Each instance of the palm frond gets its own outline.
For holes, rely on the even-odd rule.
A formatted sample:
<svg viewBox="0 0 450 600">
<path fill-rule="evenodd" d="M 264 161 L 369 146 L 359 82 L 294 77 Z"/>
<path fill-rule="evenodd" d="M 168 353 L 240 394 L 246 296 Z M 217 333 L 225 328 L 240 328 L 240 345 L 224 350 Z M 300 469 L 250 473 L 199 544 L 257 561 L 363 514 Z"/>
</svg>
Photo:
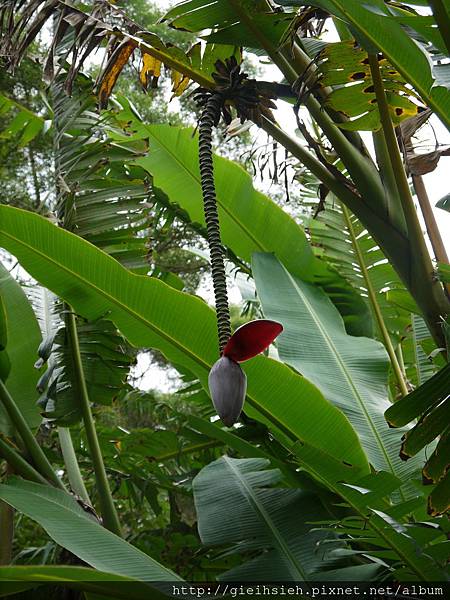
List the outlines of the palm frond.
<svg viewBox="0 0 450 600">
<path fill-rule="evenodd" d="M 327 202 L 323 210 L 318 212 L 317 217 L 309 220 L 308 225 L 312 243 L 318 256 L 322 257 L 336 268 L 362 297 L 367 299 L 367 289 L 361 272 L 341 205 L 335 198 Z M 356 217 L 351 215 L 352 226 L 363 256 L 367 270 L 386 324 L 390 333 L 398 339 L 405 334 L 407 327 L 410 323 L 410 313 L 387 300 L 386 291 L 394 289 L 407 293 L 398 276 L 374 240 Z"/>
<path fill-rule="evenodd" d="M 135 352 L 117 331 L 111 322 L 103 320 L 92 322 L 78 322 L 78 332 L 82 361 L 91 401 L 97 404 L 108 404 L 126 394 L 129 388 L 126 382 L 129 370 L 135 359 Z M 46 346 L 51 348 L 50 362 L 46 371 L 39 382 L 38 388 L 42 395 L 39 401 L 45 417 L 58 425 L 67 426 L 79 421 L 82 417 L 70 344 L 65 326 L 61 326 Z M 44 354 L 40 357 L 45 360 Z"/>
<path fill-rule="evenodd" d="M 124 164 L 143 154 L 147 148 L 145 142 L 116 143 L 110 134 L 117 125 L 109 113 L 98 115 L 95 111 L 95 100 L 90 91 L 92 83 L 89 79 L 79 76 L 72 97 L 67 96 L 64 89 L 64 77 L 60 76 L 52 86 L 52 103 L 54 107 L 55 159 L 57 191 L 57 213 L 61 224 L 107 252 L 128 268 L 141 273 L 148 272 L 147 245 L 150 206 L 149 202 L 150 192 L 144 180 L 135 178 L 133 170 Z"/>
<path fill-rule="evenodd" d="M 308 521 L 320 520 L 322 513 L 317 496 L 295 489 L 274 487 L 281 480 L 281 472 L 276 469 L 267 469 L 269 461 L 261 458 L 235 459 L 224 456 L 204 468 L 193 481 L 194 496 L 199 521 L 198 526 L 202 542 L 208 545 L 227 547 L 229 552 L 243 554 L 243 563 L 220 576 L 222 580 L 241 581 L 273 580 L 304 581 L 309 580 L 311 572 L 326 564 L 325 546 L 318 546 L 319 542 L 334 536 L 324 531 L 310 532 Z"/>
</svg>

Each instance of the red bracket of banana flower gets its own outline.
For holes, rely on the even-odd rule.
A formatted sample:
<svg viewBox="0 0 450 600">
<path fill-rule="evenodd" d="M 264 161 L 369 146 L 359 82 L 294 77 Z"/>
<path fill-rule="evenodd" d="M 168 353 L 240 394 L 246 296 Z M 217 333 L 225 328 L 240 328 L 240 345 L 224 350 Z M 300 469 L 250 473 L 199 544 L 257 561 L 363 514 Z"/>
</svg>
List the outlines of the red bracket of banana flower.
<svg viewBox="0 0 450 600">
<path fill-rule="evenodd" d="M 238 328 L 232 335 L 228 341 L 223 351 L 223 355 L 237 362 L 242 362 L 250 359 L 259 354 L 269 347 L 269 346 L 283 330 L 283 326 L 279 323 L 275 321 L 264 319 L 259 319 L 247 323 Z"/>
<path fill-rule="evenodd" d="M 282 324 L 274 321 L 262 319 L 247 323 L 237 329 L 228 341 L 219 360 L 213 365 L 208 378 L 210 392 L 214 406 L 223 423 L 228 426 L 232 426 L 238 419 L 243 407 L 246 393 L 247 381 L 246 376 L 238 363 L 249 359 L 264 351 L 283 330 Z"/>
</svg>

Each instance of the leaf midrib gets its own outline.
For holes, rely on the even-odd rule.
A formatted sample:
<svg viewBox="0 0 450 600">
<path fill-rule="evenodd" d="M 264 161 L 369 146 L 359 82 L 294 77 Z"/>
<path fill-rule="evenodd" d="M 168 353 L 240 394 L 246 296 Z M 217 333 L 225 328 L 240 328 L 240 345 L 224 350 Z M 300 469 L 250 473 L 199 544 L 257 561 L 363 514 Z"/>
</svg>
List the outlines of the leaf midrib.
<svg viewBox="0 0 450 600">
<path fill-rule="evenodd" d="M 345 364 L 341 358 L 332 340 L 328 335 L 317 316 L 313 308 L 303 293 L 290 273 L 283 267 L 284 270 L 298 294 L 304 303 L 322 336 L 326 345 L 328 346 L 338 365 L 361 410 L 384 457 L 387 464 L 394 476 L 396 473 L 390 457 L 379 434 L 370 414 L 367 410 L 365 404 L 352 380 Z"/>
<path fill-rule="evenodd" d="M 86 515 L 80 513 L 71 506 L 67 506 L 50 497 L 48 497 L 33 490 L 24 490 L 24 488 L 13 486 L 4 485 L 0 487 L 11 488 L 14 494 L 15 491 L 26 491 L 30 496 L 34 496 L 40 500 L 56 507 L 56 510 L 68 511 L 72 517 L 75 517 L 89 523 L 89 525 L 96 527 L 100 527 L 101 532 L 113 535 L 120 543 L 124 542 L 126 545 L 146 559 L 154 563 L 153 566 L 159 568 L 166 573 L 172 575 L 172 572 L 161 565 L 150 556 L 118 537 L 113 534 L 100 525 L 96 524 L 91 518 Z M 46 518 L 47 526 L 51 528 L 51 524 Z M 120 575 L 122 574 L 118 573 L 116 574 Z"/>
<path fill-rule="evenodd" d="M 130 314 L 134 318 L 156 333 L 167 342 L 171 344 L 184 353 L 189 356 L 203 368 L 209 371 L 210 365 L 199 356 L 184 346 L 180 342 L 169 336 L 134 310 L 106 292 L 97 286 L 89 280 L 82 277 L 74 271 L 43 252 L 10 234 L 3 230 L 2 234 L 8 238 L 29 250 L 30 252 L 38 255 L 53 265 L 69 274 L 77 280 L 88 286 L 96 293 L 105 298 L 110 302 L 125 312 Z M 127 272 L 124 268 L 123 273 L 125 276 L 134 277 L 134 274 Z"/>
<path fill-rule="evenodd" d="M 283 538 L 278 531 L 267 512 L 258 499 L 251 486 L 249 486 L 247 482 L 240 472 L 233 464 L 231 460 L 225 456 L 224 461 L 243 488 L 245 497 L 246 497 L 250 504 L 262 517 L 266 525 L 279 548 L 286 556 L 294 569 L 301 577 L 304 582 L 308 579 L 305 572 L 298 563 L 285 542 Z"/>
</svg>

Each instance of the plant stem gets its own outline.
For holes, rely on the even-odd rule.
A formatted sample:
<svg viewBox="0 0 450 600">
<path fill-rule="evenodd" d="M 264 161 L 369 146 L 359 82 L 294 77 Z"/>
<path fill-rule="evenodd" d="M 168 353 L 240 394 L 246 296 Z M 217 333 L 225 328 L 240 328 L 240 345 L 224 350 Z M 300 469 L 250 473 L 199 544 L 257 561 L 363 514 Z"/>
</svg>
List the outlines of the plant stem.
<svg viewBox="0 0 450 600">
<path fill-rule="evenodd" d="M 33 466 L 28 463 L 14 447 L 9 444 L 0 436 L 0 456 L 4 458 L 7 463 L 13 468 L 16 473 L 29 480 L 38 483 L 46 485 L 49 483 Z"/>
<path fill-rule="evenodd" d="M 51 482 L 58 487 L 65 490 L 65 486 L 57 476 L 50 463 L 35 438 L 32 431 L 29 427 L 19 408 L 11 396 L 3 381 L 0 380 L 0 399 L 11 421 L 21 438 L 35 465 L 39 472 Z"/>
<path fill-rule="evenodd" d="M 121 529 L 108 481 L 91 409 L 89 396 L 85 378 L 81 355 L 75 315 L 69 306 L 69 310 L 66 315 L 66 321 L 74 366 L 76 384 L 78 388 L 81 407 L 88 445 L 94 469 L 99 496 L 101 512 L 105 527 L 117 535 L 121 536 Z"/>
<path fill-rule="evenodd" d="M 386 206 L 389 221 L 407 237 L 407 229 L 401 201 L 398 192 L 395 174 L 393 170 L 383 130 L 379 130 L 372 133 L 372 138 L 378 167 L 386 198 Z"/>
<path fill-rule="evenodd" d="M 368 294 L 370 303 L 382 337 L 391 362 L 392 367 L 402 395 L 403 396 L 408 395 L 408 389 L 401 369 L 388 331 L 385 324 L 381 310 L 379 306 L 376 294 L 371 282 L 361 249 L 357 240 L 349 212 L 345 205 L 341 204 L 341 206 L 357 260 L 363 276 Z"/>
<path fill-rule="evenodd" d="M 380 215 L 385 213 L 384 204 L 385 200 L 380 179 L 374 164 L 368 154 L 362 154 L 363 144 L 359 134 L 353 134 L 355 145 L 347 138 L 343 131 L 338 128 L 327 112 L 328 108 L 323 106 L 312 94 L 307 94 L 303 103 L 329 140 L 345 165 L 352 179 L 357 186 L 363 197 L 372 198 L 372 209 L 378 211 Z M 229 0 L 241 22 L 256 37 L 271 59 L 280 70 L 290 84 L 294 84 L 310 65 L 311 60 L 295 42 L 292 46 L 293 58 L 288 57 L 285 49 L 276 47 L 264 34 L 248 11 L 239 0 Z"/>
<path fill-rule="evenodd" d="M 449 259 L 433 212 L 430 203 L 426 188 L 422 177 L 417 175 L 412 175 L 412 179 L 417 198 L 419 202 L 427 230 L 428 236 L 430 240 L 437 263 L 438 262 L 449 264 Z"/>
<path fill-rule="evenodd" d="M 404 378 L 407 382 L 407 377 L 402 348 L 401 341 L 399 341 L 395 350 L 396 350 L 396 355 Z"/>
<path fill-rule="evenodd" d="M 9 565 L 12 561 L 12 555 L 14 536 L 14 508 L 5 502 L 0 501 L 0 565 Z M 15 471 L 7 461 L 6 470 L 7 475 L 11 474 Z"/>
<path fill-rule="evenodd" d="M 405 282 L 421 310 L 438 347 L 445 347 L 445 342 L 440 322 L 441 317 L 446 315 L 449 310 L 449 304 L 442 287 L 434 276 L 434 270 L 421 229 L 406 175 L 392 121 L 381 75 L 377 55 L 368 54 L 369 63 L 382 126 L 393 170 L 396 176 L 396 183 L 404 214 L 408 233 L 409 247 L 409 266 Z"/>
<path fill-rule="evenodd" d="M 58 435 L 61 449 L 69 481 L 72 491 L 80 497 L 88 505 L 93 506 L 84 484 L 75 453 L 71 436 L 69 429 L 64 427 L 58 427 Z"/>
</svg>

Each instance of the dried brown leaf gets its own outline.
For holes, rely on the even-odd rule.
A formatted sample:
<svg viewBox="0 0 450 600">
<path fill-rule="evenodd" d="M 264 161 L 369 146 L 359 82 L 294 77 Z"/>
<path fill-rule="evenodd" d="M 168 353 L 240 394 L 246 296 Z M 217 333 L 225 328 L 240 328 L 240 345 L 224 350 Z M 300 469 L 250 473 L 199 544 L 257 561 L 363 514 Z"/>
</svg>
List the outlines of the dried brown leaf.
<svg viewBox="0 0 450 600">
<path fill-rule="evenodd" d="M 123 42 L 118 46 L 111 56 L 99 80 L 98 92 L 99 104 L 100 108 L 107 108 L 108 101 L 119 75 L 133 53 L 137 45 L 135 41 L 125 38 Z"/>
<path fill-rule="evenodd" d="M 418 176 L 424 175 L 435 170 L 441 157 L 442 156 L 450 156 L 450 146 L 430 152 L 422 154 L 408 153 L 407 158 L 408 166 L 411 174 Z"/>
<path fill-rule="evenodd" d="M 162 64 L 161 61 L 147 53 L 145 51 L 142 55 L 142 66 L 139 77 L 142 85 L 147 90 L 151 80 L 151 87 L 156 88 L 157 86 L 158 78 L 160 77 Z"/>
</svg>

